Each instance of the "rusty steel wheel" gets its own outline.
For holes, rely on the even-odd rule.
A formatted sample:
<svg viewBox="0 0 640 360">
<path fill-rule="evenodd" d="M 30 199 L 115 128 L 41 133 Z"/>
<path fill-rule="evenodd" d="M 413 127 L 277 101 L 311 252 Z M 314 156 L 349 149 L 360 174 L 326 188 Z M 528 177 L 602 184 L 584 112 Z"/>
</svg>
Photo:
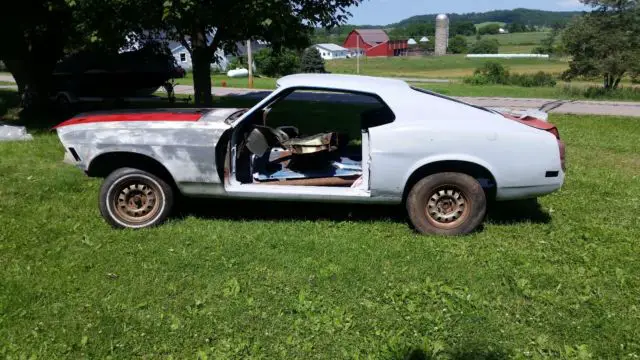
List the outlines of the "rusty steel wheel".
<svg viewBox="0 0 640 360">
<path fill-rule="evenodd" d="M 470 233 L 477 229 L 484 219 L 486 212 L 486 197 L 484 191 L 478 181 L 469 175 L 459 173 L 447 172 L 430 175 L 418 182 L 411 188 L 406 201 L 407 210 L 412 224 L 418 231 L 424 234 L 451 235 L 462 235 Z"/>
<path fill-rule="evenodd" d="M 111 225 L 117 228 L 141 228 L 153 226 L 165 220 L 171 209 L 173 202 L 172 189 L 163 180 L 152 174 L 141 170 L 129 168 L 123 168 L 115 171 L 106 178 L 102 186 L 100 197 L 100 209 L 103 216 Z"/>
<path fill-rule="evenodd" d="M 160 208 L 159 203 L 156 197 L 160 191 L 154 183 L 137 180 L 121 183 L 119 187 L 115 190 L 119 194 L 113 198 L 114 201 L 113 208 L 117 214 L 117 216 L 130 223 L 143 223 L 157 214 Z"/>
<path fill-rule="evenodd" d="M 427 201 L 426 210 L 427 219 L 435 226 L 442 228 L 451 229 L 457 227 L 466 219 L 469 214 L 470 207 L 468 205 L 469 202 L 462 191 L 454 185 L 446 185 L 436 189 Z"/>
</svg>

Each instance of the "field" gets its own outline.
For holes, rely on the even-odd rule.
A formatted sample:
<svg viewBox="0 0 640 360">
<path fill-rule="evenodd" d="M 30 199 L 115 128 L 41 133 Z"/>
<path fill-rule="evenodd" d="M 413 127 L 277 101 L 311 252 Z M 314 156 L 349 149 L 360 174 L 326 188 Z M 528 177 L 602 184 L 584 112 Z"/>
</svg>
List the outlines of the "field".
<svg viewBox="0 0 640 360">
<path fill-rule="evenodd" d="M 225 75 L 213 75 L 212 78 L 212 85 L 219 87 L 223 86 L 223 81 L 227 87 L 240 88 L 248 88 L 248 78 L 231 78 Z M 265 89 L 275 88 L 275 79 L 259 77 L 254 77 L 254 87 L 257 88 L 267 88 Z M 192 73 L 188 73 L 186 77 L 180 79 L 176 79 L 176 84 L 183 85 L 193 85 L 193 80 Z"/>
<path fill-rule="evenodd" d="M 101 220 L 97 207 L 99 180 L 85 178 L 78 170 L 61 162 L 63 152 L 54 134 L 37 129 L 34 142 L 0 143 L 0 353 L 5 358 L 95 358 L 330 359 L 404 359 L 605 358 L 632 359 L 640 356 L 640 264 L 636 255 L 640 240 L 640 181 L 640 122 L 633 118 L 552 116 L 568 146 L 568 180 L 562 191 L 539 200 L 540 208 L 531 202 L 492 207 L 485 230 L 466 238 L 452 239 L 417 236 L 406 224 L 400 207 L 324 206 L 319 205 L 213 201 L 187 202 L 167 225 L 144 231 L 114 231 Z M 12 104 L 0 97 L 0 115 Z M 237 105 L 227 98 L 218 104 Z"/>
<path fill-rule="evenodd" d="M 474 69 L 484 64 L 488 59 L 468 59 L 463 55 L 449 55 L 442 57 L 404 57 L 382 58 L 362 58 L 360 64 L 360 74 L 367 75 L 397 77 L 430 78 L 444 78 L 448 79 L 459 78 L 473 74 Z M 560 73 L 567 69 L 567 62 L 558 60 L 528 59 L 500 59 L 499 61 L 509 67 L 513 73 L 531 73 L 542 71 L 553 73 Z M 342 73 L 355 74 L 357 68 L 356 59 L 339 60 L 327 61 L 325 66 L 327 70 L 333 73 Z"/>
<path fill-rule="evenodd" d="M 543 39 L 549 36 L 549 32 L 524 32 L 522 33 L 496 34 L 494 35 L 483 35 L 482 38 L 485 39 L 494 39 L 498 40 L 501 45 L 539 45 Z M 469 43 L 475 43 L 476 39 L 476 36 L 468 36 L 467 39 Z"/>
</svg>

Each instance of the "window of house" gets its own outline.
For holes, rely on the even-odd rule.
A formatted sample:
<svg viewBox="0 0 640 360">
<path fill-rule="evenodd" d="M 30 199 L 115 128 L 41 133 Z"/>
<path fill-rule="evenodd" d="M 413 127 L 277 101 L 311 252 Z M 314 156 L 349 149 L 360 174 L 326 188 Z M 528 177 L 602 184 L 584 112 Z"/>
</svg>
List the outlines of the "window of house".
<svg viewBox="0 0 640 360">
<path fill-rule="evenodd" d="M 186 53 L 180 53 L 180 61 L 182 62 L 186 62 Z"/>
</svg>

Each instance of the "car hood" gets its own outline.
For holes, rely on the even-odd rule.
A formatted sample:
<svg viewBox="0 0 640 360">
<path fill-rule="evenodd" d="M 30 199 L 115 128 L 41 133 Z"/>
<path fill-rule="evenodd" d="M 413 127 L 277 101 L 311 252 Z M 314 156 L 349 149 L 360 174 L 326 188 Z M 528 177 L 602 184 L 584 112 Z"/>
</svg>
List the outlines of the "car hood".
<svg viewBox="0 0 640 360">
<path fill-rule="evenodd" d="M 104 123 L 109 124 L 125 122 L 196 122 L 200 121 L 210 123 L 223 123 L 230 117 L 234 115 L 238 116 L 246 109 L 232 108 L 191 108 L 187 109 L 158 109 L 117 111 L 93 112 L 79 114 L 70 119 L 63 122 L 53 128 L 58 129 L 75 125 Z"/>
</svg>

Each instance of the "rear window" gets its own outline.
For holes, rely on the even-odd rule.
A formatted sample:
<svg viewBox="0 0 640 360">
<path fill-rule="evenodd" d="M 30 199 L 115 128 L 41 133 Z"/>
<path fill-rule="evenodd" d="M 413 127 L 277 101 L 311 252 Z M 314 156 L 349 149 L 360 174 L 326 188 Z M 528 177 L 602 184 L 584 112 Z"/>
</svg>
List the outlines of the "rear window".
<svg viewBox="0 0 640 360">
<path fill-rule="evenodd" d="M 495 113 L 495 112 L 484 107 L 470 104 L 460 100 L 453 98 L 437 93 L 424 89 L 412 86 L 411 88 L 416 91 L 422 93 L 433 96 L 450 101 L 463 105 L 469 106 L 478 109 L 491 113 Z"/>
</svg>

